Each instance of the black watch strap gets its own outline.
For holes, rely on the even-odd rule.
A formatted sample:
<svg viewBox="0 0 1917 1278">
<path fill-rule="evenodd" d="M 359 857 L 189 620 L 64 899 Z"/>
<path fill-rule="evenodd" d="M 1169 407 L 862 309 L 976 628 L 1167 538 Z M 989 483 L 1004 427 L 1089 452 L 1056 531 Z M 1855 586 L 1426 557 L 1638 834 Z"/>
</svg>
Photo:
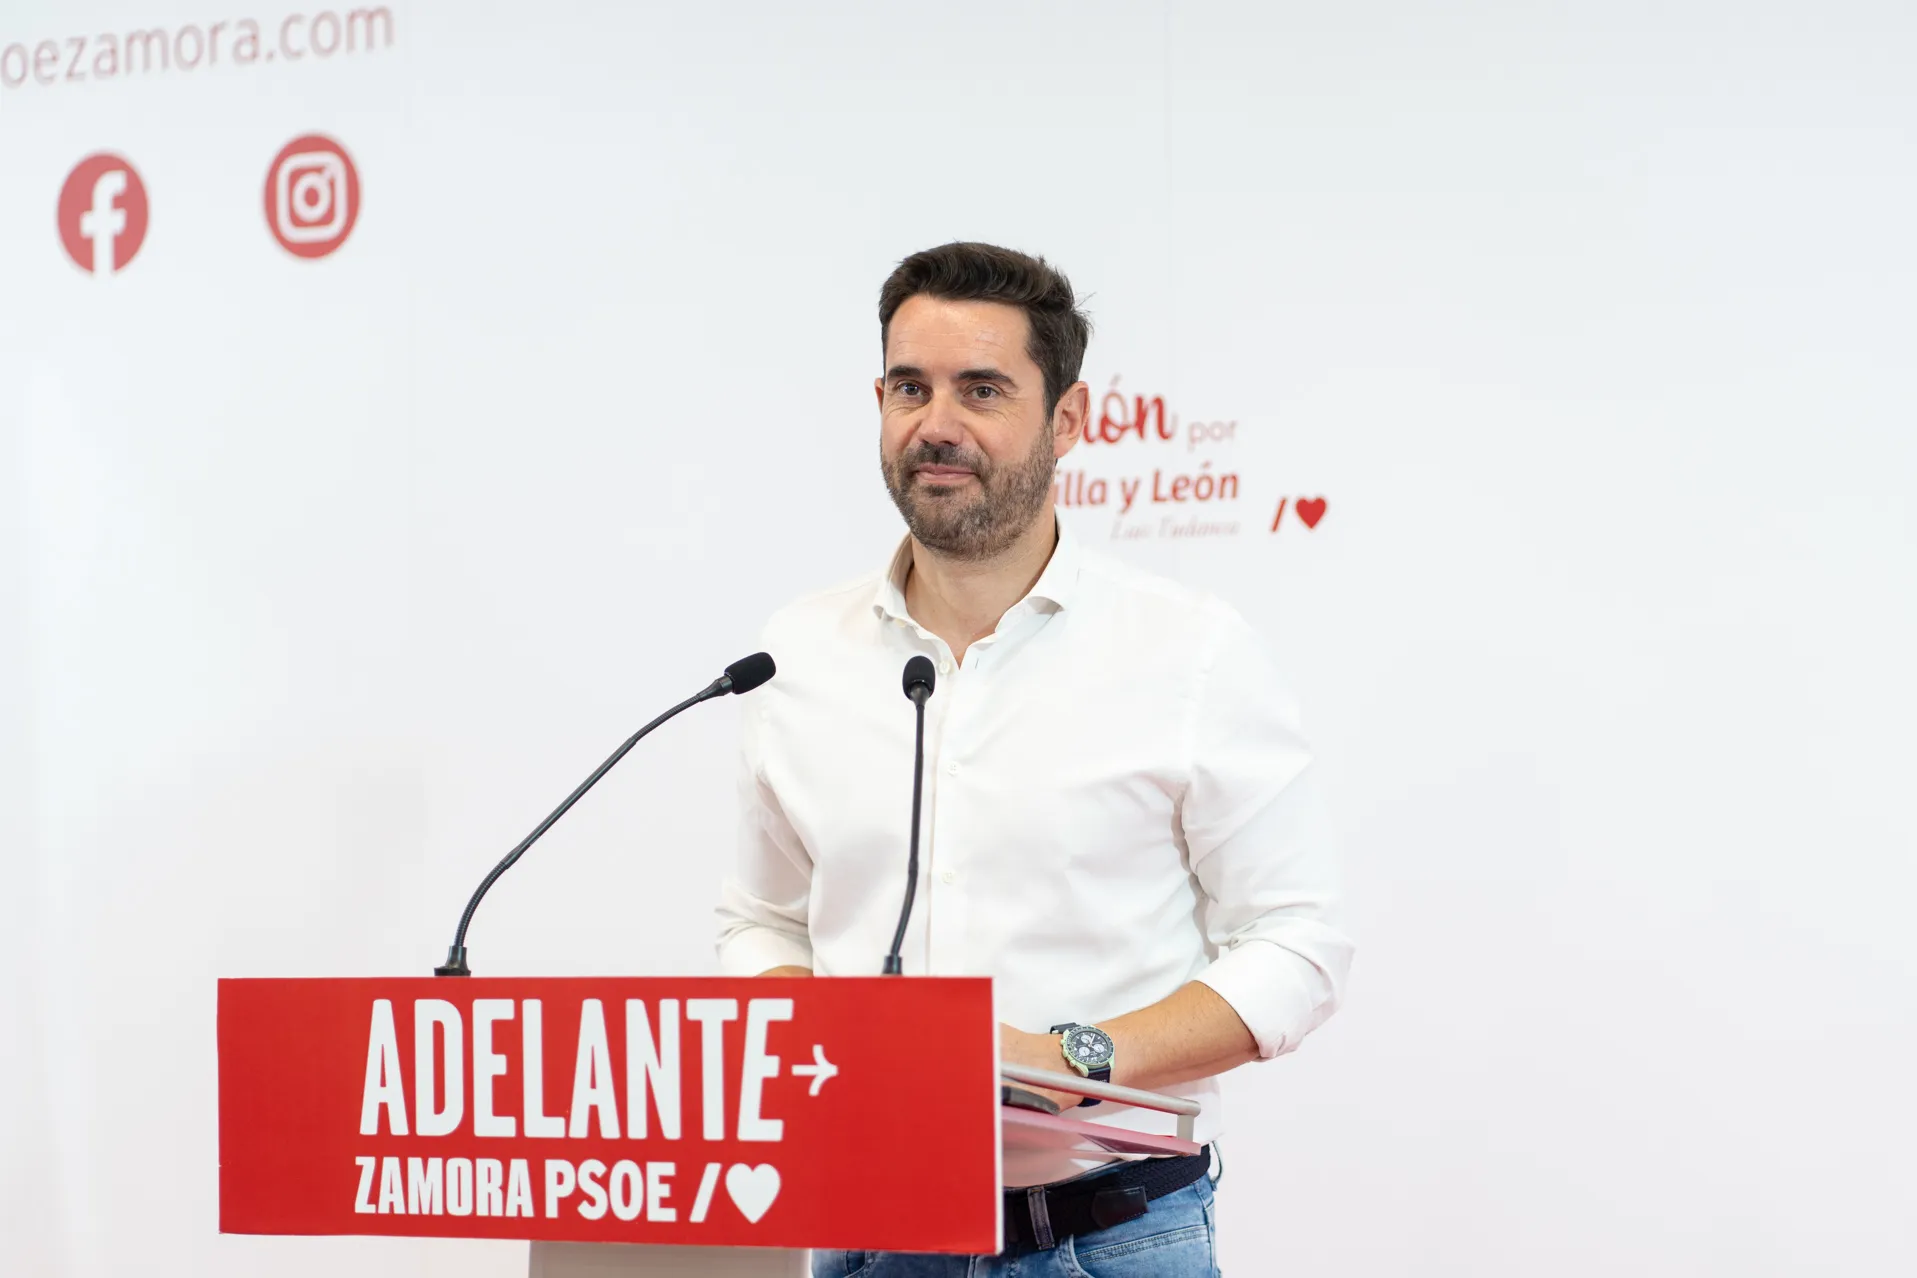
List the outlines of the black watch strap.
<svg viewBox="0 0 1917 1278">
<path fill-rule="evenodd" d="M 1111 1068 L 1110 1064 L 1089 1070 L 1086 1076 L 1090 1079 L 1102 1083 L 1110 1083 Z M 1080 1027 L 1079 1023 L 1065 1023 L 1051 1027 L 1050 1033 L 1068 1034 L 1072 1030 Z M 1079 1100 L 1078 1107 L 1087 1107 L 1100 1103 L 1098 1098 L 1087 1096 Z"/>
</svg>

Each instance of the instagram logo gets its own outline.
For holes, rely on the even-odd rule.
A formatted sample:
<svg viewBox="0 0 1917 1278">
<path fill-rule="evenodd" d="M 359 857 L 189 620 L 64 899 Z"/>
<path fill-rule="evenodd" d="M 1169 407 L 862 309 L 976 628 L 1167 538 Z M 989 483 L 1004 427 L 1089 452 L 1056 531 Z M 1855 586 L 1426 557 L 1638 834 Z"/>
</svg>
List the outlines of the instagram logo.
<svg viewBox="0 0 1917 1278">
<path fill-rule="evenodd" d="M 148 224 L 148 199 L 142 179 L 126 160 L 106 152 L 84 158 L 69 174 L 59 195 L 57 221 L 62 243 L 71 259 L 82 269 L 97 275 L 109 275 L 124 268 L 140 249 Z"/>
<path fill-rule="evenodd" d="M 360 199 L 359 177 L 350 158 L 339 144 L 321 135 L 305 135 L 290 142 L 280 151 L 269 169 L 265 190 L 265 209 L 269 228 L 283 248 L 299 257 L 318 258 L 332 253 L 344 242 L 356 222 Z"/>
</svg>

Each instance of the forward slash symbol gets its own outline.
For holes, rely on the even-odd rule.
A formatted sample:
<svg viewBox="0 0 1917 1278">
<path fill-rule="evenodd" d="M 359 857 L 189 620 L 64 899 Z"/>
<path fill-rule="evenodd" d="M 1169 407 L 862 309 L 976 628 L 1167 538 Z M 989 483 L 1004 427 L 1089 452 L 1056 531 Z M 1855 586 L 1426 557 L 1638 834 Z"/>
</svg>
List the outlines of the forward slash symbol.
<svg viewBox="0 0 1917 1278">
<path fill-rule="evenodd" d="M 796 1076 L 811 1076 L 812 1080 L 808 1095 L 812 1098 L 818 1096 L 823 1085 L 839 1072 L 837 1067 L 828 1061 L 823 1052 L 822 1045 L 814 1044 L 814 1065 L 793 1065 L 790 1072 Z"/>
</svg>

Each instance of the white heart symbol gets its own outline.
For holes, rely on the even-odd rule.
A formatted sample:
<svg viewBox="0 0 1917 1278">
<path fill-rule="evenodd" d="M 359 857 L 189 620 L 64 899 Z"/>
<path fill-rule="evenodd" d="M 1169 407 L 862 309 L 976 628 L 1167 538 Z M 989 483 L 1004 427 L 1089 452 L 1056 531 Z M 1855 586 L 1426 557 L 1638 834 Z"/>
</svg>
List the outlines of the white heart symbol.
<svg viewBox="0 0 1917 1278">
<path fill-rule="evenodd" d="M 781 1178 L 776 1168 L 768 1164 L 753 1166 L 740 1164 L 729 1167 L 726 1176 L 726 1187 L 729 1195 L 742 1214 L 751 1222 L 757 1223 L 769 1209 L 780 1191 Z"/>
</svg>

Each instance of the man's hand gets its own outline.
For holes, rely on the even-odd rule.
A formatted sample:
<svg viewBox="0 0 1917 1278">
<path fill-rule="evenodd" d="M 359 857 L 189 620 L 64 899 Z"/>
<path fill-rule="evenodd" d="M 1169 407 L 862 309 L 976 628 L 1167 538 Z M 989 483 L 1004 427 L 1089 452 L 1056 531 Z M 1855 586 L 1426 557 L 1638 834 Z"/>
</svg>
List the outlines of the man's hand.
<svg viewBox="0 0 1917 1278">
<path fill-rule="evenodd" d="M 1063 1055 L 1060 1035 L 1029 1033 L 1004 1024 L 1000 1024 L 1001 1063 L 1061 1074 L 1072 1073 Z M 1083 1098 L 1076 1094 L 1035 1087 L 1028 1084 L 1015 1084 L 1046 1097 L 1059 1105 L 1062 1113 L 1077 1106 Z"/>
<path fill-rule="evenodd" d="M 787 965 L 775 967 L 759 973 L 759 977 L 810 977 L 814 974 L 811 968 Z"/>
<path fill-rule="evenodd" d="M 1204 983 L 1193 980 L 1172 995 L 1144 1009 L 1095 1023 L 1114 1039 L 1115 1054 L 1111 1082 L 1116 1085 L 1154 1091 L 1219 1074 L 1259 1057 L 1258 1045 L 1251 1032 L 1226 1000 Z M 1001 1023 L 1001 1059 L 1005 1063 L 1061 1074 L 1074 1073 L 1062 1053 L 1059 1035 L 1028 1033 Z M 1036 1088 L 1066 1109 L 1077 1106 L 1081 1096 Z"/>
</svg>

